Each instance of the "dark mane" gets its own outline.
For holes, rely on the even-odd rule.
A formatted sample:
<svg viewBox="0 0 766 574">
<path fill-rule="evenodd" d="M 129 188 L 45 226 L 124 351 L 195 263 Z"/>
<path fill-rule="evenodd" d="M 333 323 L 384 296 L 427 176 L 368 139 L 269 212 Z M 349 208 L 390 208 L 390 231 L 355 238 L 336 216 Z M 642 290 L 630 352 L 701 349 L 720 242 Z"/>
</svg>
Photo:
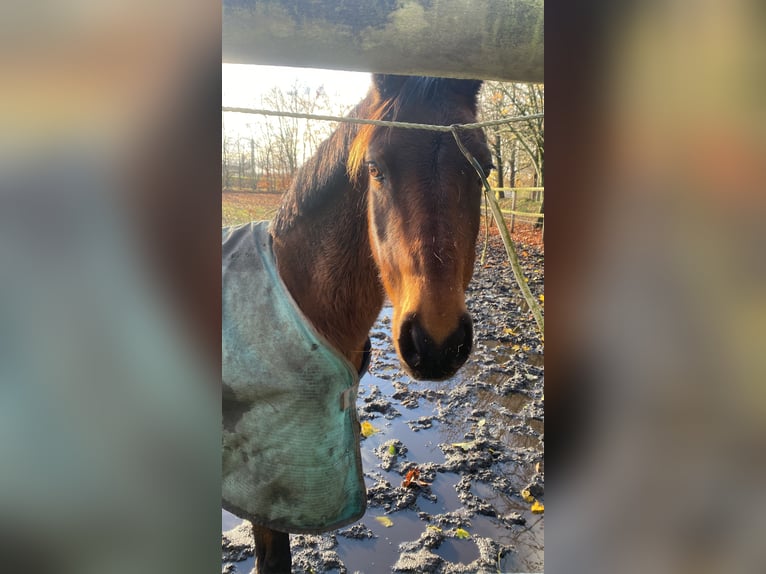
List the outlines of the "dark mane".
<svg viewBox="0 0 766 574">
<path fill-rule="evenodd" d="M 298 213 L 312 210 L 323 198 L 325 193 L 335 191 L 339 193 L 350 183 L 346 173 L 346 165 L 349 149 L 356 136 L 359 128 L 358 124 L 341 123 L 335 131 L 319 145 L 317 150 L 298 170 L 295 177 L 284 196 L 278 212 L 272 223 L 272 229 L 279 233 L 288 231 L 292 226 Z M 364 110 L 369 107 L 370 94 L 356 106 L 349 115 L 364 118 Z"/>
<path fill-rule="evenodd" d="M 284 197 L 279 210 L 272 223 L 272 229 L 278 233 L 289 230 L 298 214 L 310 211 L 327 200 L 327 194 L 339 193 L 349 185 L 364 185 L 358 176 L 362 173 L 366 151 L 372 139 L 391 129 L 379 126 L 341 123 L 337 129 L 320 145 L 314 155 L 301 166 Z M 378 120 L 397 121 L 402 108 L 412 101 L 428 105 L 440 104 L 447 96 L 458 97 L 462 94 L 473 97 L 480 86 L 480 82 L 443 78 L 412 76 L 378 76 L 390 79 L 395 86 L 391 93 L 382 93 L 374 85 L 365 97 L 347 116 Z"/>
</svg>

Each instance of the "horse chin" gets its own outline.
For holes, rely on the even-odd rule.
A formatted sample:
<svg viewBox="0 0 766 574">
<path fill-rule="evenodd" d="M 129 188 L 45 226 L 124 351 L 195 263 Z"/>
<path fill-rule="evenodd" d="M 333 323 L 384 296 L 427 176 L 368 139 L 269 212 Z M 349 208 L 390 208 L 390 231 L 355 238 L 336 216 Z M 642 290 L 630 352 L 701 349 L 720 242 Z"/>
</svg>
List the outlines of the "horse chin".
<svg viewBox="0 0 766 574">
<path fill-rule="evenodd" d="M 405 362 L 400 356 L 399 359 L 404 369 L 412 379 L 420 381 L 441 381 L 449 379 L 457 373 L 461 365 L 449 370 L 438 372 L 434 371 L 428 372 L 417 367 L 414 367 Z"/>
</svg>

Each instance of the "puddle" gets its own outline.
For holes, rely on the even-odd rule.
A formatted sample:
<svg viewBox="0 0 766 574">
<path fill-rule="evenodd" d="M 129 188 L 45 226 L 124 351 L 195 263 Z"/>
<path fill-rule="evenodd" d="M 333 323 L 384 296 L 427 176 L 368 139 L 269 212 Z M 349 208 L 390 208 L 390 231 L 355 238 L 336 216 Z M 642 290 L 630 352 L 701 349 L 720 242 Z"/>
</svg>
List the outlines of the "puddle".
<svg viewBox="0 0 766 574">
<path fill-rule="evenodd" d="M 431 488 L 437 497 L 437 501 L 433 502 L 428 500 L 423 500 L 420 504 L 421 509 L 431 515 L 437 515 L 446 513 L 458 508 L 462 505 L 455 487 L 460 479 L 459 475 L 452 473 L 438 473 L 434 482 Z"/>
<path fill-rule="evenodd" d="M 535 449 L 542 449 L 542 442 L 535 436 L 522 434 L 509 430 L 507 430 L 498 434 L 496 438 L 507 443 L 511 448 L 524 449 L 528 448 Z"/>
<path fill-rule="evenodd" d="M 254 556 L 239 562 L 231 563 L 229 564 L 233 564 L 233 570 L 228 570 L 229 574 L 250 574 L 255 567 L 255 560 Z"/>
<path fill-rule="evenodd" d="M 385 540 L 380 538 L 364 540 L 355 540 L 338 537 L 338 545 L 337 552 L 349 572 L 358 572 L 362 573 L 380 571 L 390 572 L 391 568 L 395 562 L 398 555 L 397 547 L 391 539 Z"/>
<path fill-rule="evenodd" d="M 509 363 L 515 355 L 515 351 L 513 351 L 510 344 L 503 341 L 491 339 L 487 339 L 478 343 L 478 345 L 486 348 L 495 363 L 502 365 Z"/>
<path fill-rule="evenodd" d="M 338 545 L 337 552 L 349 572 L 358 572 L 366 574 L 381 573 L 389 573 L 399 557 L 399 544 L 403 541 L 417 539 L 425 528 L 425 524 L 419 519 L 416 513 L 409 511 L 401 511 L 386 516 L 393 522 L 393 526 L 385 527 L 374 518 L 385 514 L 378 509 L 369 509 L 361 521 L 375 534 L 376 538 L 363 540 L 350 539 L 338 536 Z"/>
<path fill-rule="evenodd" d="M 467 539 L 445 539 L 433 552 L 448 561 L 457 564 L 461 564 L 468 565 L 479 557 L 479 551 L 474 541 Z"/>
<path fill-rule="evenodd" d="M 232 529 L 243 521 L 237 517 L 225 510 L 222 510 L 222 531 L 225 532 Z"/>
<path fill-rule="evenodd" d="M 531 398 L 523 393 L 515 392 L 500 396 L 497 393 L 481 390 L 477 391 L 476 404 L 478 408 L 483 408 L 489 411 L 497 412 L 499 408 L 505 408 L 511 413 L 518 414 L 525 406 L 531 402 Z"/>
<path fill-rule="evenodd" d="M 536 419 L 528 419 L 527 423 L 534 431 L 541 435 L 544 433 L 544 421 Z"/>
</svg>

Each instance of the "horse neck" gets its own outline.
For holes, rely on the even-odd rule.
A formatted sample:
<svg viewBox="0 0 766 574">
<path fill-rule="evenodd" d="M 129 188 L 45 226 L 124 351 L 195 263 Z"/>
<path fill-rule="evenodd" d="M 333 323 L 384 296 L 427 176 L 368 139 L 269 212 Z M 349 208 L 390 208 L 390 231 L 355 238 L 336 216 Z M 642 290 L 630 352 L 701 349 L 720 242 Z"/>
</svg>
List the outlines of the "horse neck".
<svg viewBox="0 0 766 574">
<path fill-rule="evenodd" d="M 329 176 L 322 178 L 297 176 L 292 188 L 288 191 L 272 228 L 274 250 L 280 275 L 287 288 L 302 311 L 320 333 L 358 369 L 361 365 L 368 334 L 383 304 L 383 290 L 371 252 L 366 214 L 366 189 L 355 188 L 345 173 L 345 161 L 335 161 L 336 168 Z M 317 163 L 310 160 L 305 169 L 315 168 Z M 307 182 L 315 184 L 311 188 L 303 187 Z"/>
</svg>

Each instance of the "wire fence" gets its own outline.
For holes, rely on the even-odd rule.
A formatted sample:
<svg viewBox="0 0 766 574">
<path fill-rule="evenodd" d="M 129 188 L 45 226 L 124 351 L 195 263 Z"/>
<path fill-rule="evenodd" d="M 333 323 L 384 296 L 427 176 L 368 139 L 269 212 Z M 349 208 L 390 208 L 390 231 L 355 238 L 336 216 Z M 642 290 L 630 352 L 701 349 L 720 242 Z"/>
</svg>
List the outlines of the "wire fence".
<svg viewBox="0 0 766 574">
<path fill-rule="evenodd" d="M 500 203 L 502 199 L 501 210 L 504 216 L 510 216 L 510 232 L 514 232 L 517 217 L 524 222 L 542 226 L 544 222 L 544 215 L 541 211 L 543 207 L 543 201 L 544 187 L 495 187 L 491 189 Z"/>
<path fill-rule="evenodd" d="M 429 131 L 452 132 L 456 130 L 463 130 L 480 129 L 488 127 L 503 125 L 520 121 L 525 121 L 544 117 L 544 113 L 512 117 L 473 123 L 463 124 L 440 125 L 370 119 L 344 116 L 337 116 L 298 112 L 281 111 L 252 108 L 222 106 L 222 112 L 240 113 L 279 117 L 289 117 L 301 119 L 339 122 L 344 123 L 362 124 L 396 128 L 425 130 Z"/>
<path fill-rule="evenodd" d="M 221 112 L 278 117 L 285 117 L 308 120 L 369 125 L 385 127 L 455 133 L 461 131 L 495 127 L 528 120 L 545 118 L 545 113 L 517 116 L 464 124 L 443 125 L 414 123 L 330 115 L 246 107 L 222 106 Z M 497 198 L 502 200 L 504 194 L 510 194 L 511 203 L 508 207 L 504 201 L 501 210 L 503 214 L 511 216 L 511 233 L 514 230 L 517 216 L 523 221 L 534 223 L 541 221 L 544 216 L 540 211 L 543 201 L 544 187 L 493 187 Z M 255 177 L 249 178 L 240 174 L 234 177 L 243 181 L 247 187 L 257 191 L 259 182 L 263 184 L 263 178 Z"/>
</svg>

